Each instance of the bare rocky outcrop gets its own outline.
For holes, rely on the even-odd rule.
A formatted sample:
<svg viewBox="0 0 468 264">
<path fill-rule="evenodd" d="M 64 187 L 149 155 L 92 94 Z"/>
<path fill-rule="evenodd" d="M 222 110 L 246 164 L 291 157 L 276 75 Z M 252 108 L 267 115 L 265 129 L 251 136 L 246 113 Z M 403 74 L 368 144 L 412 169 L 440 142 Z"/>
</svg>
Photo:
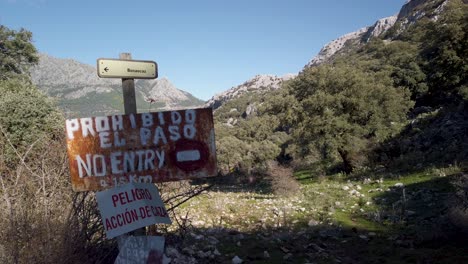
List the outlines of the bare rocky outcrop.
<svg viewBox="0 0 468 264">
<path fill-rule="evenodd" d="M 359 39 L 364 34 L 368 31 L 368 27 L 360 29 L 357 31 L 346 34 L 326 44 L 314 58 L 308 62 L 305 68 L 317 66 L 325 62 L 339 51 L 344 48 L 346 43 L 351 40 Z"/>
<path fill-rule="evenodd" d="M 214 96 L 206 102 L 205 107 L 211 107 L 214 109 L 218 108 L 227 101 L 237 98 L 242 95 L 249 92 L 265 92 L 273 90 L 279 89 L 284 81 L 290 80 L 296 76 L 295 74 L 287 74 L 281 77 L 274 75 L 257 75 L 240 85 L 233 87 L 230 89 Z"/>
<path fill-rule="evenodd" d="M 397 20 L 397 15 L 392 16 L 380 19 L 371 27 L 368 30 L 364 35 L 362 41 L 367 42 L 373 38 L 376 37 L 380 36 L 386 32 L 392 27 L 393 27 Z"/>
<path fill-rule="evenodd" d="M 363 43 L 367 42 L 371 39 L 382 35 L 390 29 L 395 23 L 397 19 L 396 15 L 384 18 L 377 21 L 373 26 L 367 27 L 362 28 L 354 32 L 349 33 L 342 36 L 326 44 L 314 58 L 308 62 L 305 68 L 316 66 L 329 61 L 333 56 L 343 50 L 347 45 L 354 45 L 349 43 L 355 43 L 352 41 L 356 41 L 359 43 Z"/>
<path fill-rule="evenodd" d="M 308 62 L 304 68 L 316 66 L 331 61 L 335 55 L 340 53 L 348 47 L 358 46 L 369 42 L 372 38 L 385 36 L 385 33 L 398 23 L 400 28 L 395 34 L 397 35 L 404 30 L 407 26 L 412 24 L 423 17 L 429 17 L 430 19 L 437 20 L 438 16 L 442 11 L 448 0 L 409 0 L 403 6 L 398 14 L 388 17 L 380 19 L 374 23 L 374 25 L 360 29 L 342 36 L 330 42 L 323 47 L 317 55 Z M 437 8 L 425 8 L 429 5 L 437 5 Z"/>
</svg>

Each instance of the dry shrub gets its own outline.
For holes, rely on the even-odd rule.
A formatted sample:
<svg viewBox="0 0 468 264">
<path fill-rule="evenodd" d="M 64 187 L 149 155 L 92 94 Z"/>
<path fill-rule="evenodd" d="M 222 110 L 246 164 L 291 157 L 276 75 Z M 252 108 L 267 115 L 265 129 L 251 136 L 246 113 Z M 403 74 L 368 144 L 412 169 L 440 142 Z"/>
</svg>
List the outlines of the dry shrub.
<svg viewBox="0 0 468 264">
<path fill-rule="evenodd" d="M 73 194 L 72 206 L 68 214 L 61 237 L 62 241 L 62 246 L 56 257 L 59 259 L 67 259 L 67 263 L 113 263 L 118 253 L 117 244 L 115 240 L 107 240 L 105 234 L 95 197 L 94 192 L 82 192 Z"/>
<path fill-rule="evenodd" d="M 283 196 L 290 196 L 295 194 L 299 191 L 300 187 L 299 183 L 297 181 L 294 177 L 292 168 L 289 168 L 281 166 L 276 163 L 270 163 L 268 166 L 268 178 L 270 179 L 273 193 Z"/>
<path fill-rule="evenodd" d="M 16 149 L 2 130 L 0 140 L 3 144 L 0 153 L 2 157 L 6 147 L 15 152 L 18 162 L 17 166 L 8 166 L 0 161 L 1 184 L 0 223 L 0 263 L 56 263 L 55 256 L 59 255 L 62 247 L 62 239 L 67 213 L 70 209 L 72 193 L 69 184 L 67 161 L 62 140 L 50 140 L 46 138 L 40 138 L 26 150 L 21 153 Z"/>
<path fill-rule="evenodd" d="M 9 139 L 4 129 L 0 126 L 0 256 L 0 263 L 112 263 L 118 253 L 116 240 L 106 240 L 94 193 L 90 192 L 74 193 L 71 188 L 67 155 L 63 131 L 59 131 L 55 134 L 39 138 L 25 150 L 19 150 Z M 158 185 L 161 195 L 172 218 L 176 217 L 174 209 L 193 197 L 203 192 L 208 186 L 192 185 L 187 180 L 183 182 L 165 183 Z M 17 164 L 6 164 L 3 159 L 6 149 L 16 154 Z M 163 228 L 152 228 L 160 234 L 168 231 Z"/>
<path fill-rule="evenodd" d="M 63 131 L 59 129 L 52 134 L 41 136 L 32 144 L 27 149 L 15 147 L 4 128 L 0 126 L 0 192 L 1 196 L 0 209 L 0 263 L 101 263 L 112 262 L 116 255 L 114 242 L 105 240 L 104 233 L 93 193 L 76 193 L 72 191 L 69 174 L 68 161 Z M 14 164 L 2 162 L 7 151 L 15 154 L 18 163 Z"/>
</svg>

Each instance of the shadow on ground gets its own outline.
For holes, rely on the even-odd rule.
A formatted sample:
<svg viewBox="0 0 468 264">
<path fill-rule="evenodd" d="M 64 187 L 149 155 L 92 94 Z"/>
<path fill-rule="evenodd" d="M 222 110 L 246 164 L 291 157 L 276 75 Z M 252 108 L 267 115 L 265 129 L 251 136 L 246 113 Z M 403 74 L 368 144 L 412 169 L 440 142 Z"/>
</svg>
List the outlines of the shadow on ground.
<svg viewBox="0 0 468 264">
<path fill-rule="evenodd" d="M 193 228 L 183 241 L 172 236 L 167 237 L 169 253 L 175 263 L 231 263 L 236 256 L 246 263 L 452 263 L 468 263 L 468 254 L 466 254 L 467 236 L 468 232 L 463 225 L 463 218 L 458 219 L 454 211 L 459 210 L 467 214 L 466 208 L 457 207 L 460 203 L 459 190 L 453 184 L 468 176 L 462 173 L 430 180 L 394 187 L 374 197 L 376 208 L 374 212 L 346 215 L 346 220 L 340 220 L 331 224 L 312 224 L 301 221 L 277 228 L 257 226 L 247 233 L 221 227 L 209 228 Z"/>
</svg>

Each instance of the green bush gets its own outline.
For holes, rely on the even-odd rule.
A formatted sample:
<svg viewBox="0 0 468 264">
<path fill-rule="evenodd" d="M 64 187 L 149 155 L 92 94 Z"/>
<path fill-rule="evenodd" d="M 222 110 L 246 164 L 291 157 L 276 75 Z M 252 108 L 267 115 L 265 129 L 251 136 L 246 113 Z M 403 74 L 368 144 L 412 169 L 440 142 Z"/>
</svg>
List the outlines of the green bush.
<svg viewBox="0 0 468 264">
<path fill-rule="evenodd" d="M 62 133 L 63 122 L 63 118 L 59 111 L 55 107 L 54 103 L 43 94 L 34 86 L 26 81 L 15 79 L 0 81 L 0 121 L 2 153 L 2 159 L 8 167 L 13 167 L 18 160 L 19 153 L 23 153 L 34 145 L 46 142 L 48 138 L 56 138 L 58 134 Z"/>
</svg>

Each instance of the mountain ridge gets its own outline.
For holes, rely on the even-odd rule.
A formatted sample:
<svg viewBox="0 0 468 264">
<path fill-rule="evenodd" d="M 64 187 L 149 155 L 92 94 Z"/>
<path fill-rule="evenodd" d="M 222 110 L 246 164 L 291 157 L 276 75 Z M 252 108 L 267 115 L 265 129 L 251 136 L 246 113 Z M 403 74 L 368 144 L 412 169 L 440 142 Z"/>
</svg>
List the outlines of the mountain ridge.
<svg viewBox="0 0 468 264">
<path fill-rule="evenodd" d="M 258 74 L 241 84 L 233 87 L 227 90 L 217 94 L 208 100 L 205 104 L 206 107 L 212 107 L 213 109 L 217 109 L 227 101 L 238 97 L 248 92 L 252 92 L 261 93 L 268 91 L 279 89 L 284 81 L 294 78 L 297 74 L 286 74 L 282 76 L 273 75 L 269 74 Z"/>
<path fill-rule="evenodd" d="M 39 63 L 31 69 L 30 73 L 32 82 L 41 90 L 49 96 L 57 99 L 59 107 L 64 111 L 67 116 L 109 115 L 123 112 L 121 80 L 110 78 L 99 78 L 95 67 L 72 59 L 61 59 L 42 53 L 39 56 Z M 162 76 L 162 78 L 151 80 L 135 80 L 137 106 L 139 111 L 160 110 L 168 110 L 178 108 L 197 107 L 202 105 L 203 101 L 186 92 L 179 89 L 172 84 L 168 78 Z"/>
<path fill-rule="evenodd" d="M 370 41 L 372 38 L 384 36 L 390 40 L 416 21 L 426 16 L 430 19 L 437 20 L 438 16 L 449 0 L 439 0 L 435 1 L 427 0 L 408 0 L 401 8 L 397 14 L 377 20 L 372 26 L 365 27 L 353 32 L 348 33 L 333 40 L 328 43 L 320 50 L 318 54 L 311 59 L 304 67 L 304 69 L 310 67 L 317 66 L 323 63 L 329 62 L 333 57 L 341 52 L 347 46 L 354 41 L 357 45 L 364 44 Z M 427 13 L 423 7 L 429 3 L 433 3 L 437 6 L 433 12 Z M 400 27 L 393 36 L 385 36 L 385 34 L 397 24 Z"/>
<path fill-rule="evenodd" d="M 435 21 L 442 10 L 449 0 L 409 0 L 402 6 L 397 14 L 379 19 L 373 25 L 364 27 L 341 36 L 329 42 L 323 46 L 319 53 L 309 60 L 302 70 L 311 67 L 318 66 L 323 63 L 327 63 L 333 60 L 333 58 L 346 50 L 350 47 L 356 47 L 364 44 L 377 37 L 391 38 L 396 36 L 413 23 L 423 17 L 427 17 Z M 286 79 L 281 79 L 282 77 L 267 74 L 265 75 L 257 75 L 241 84 L 224 91 L 215 95 L 206 102 L 205 106 L 216 109 L 220 107 L 228 101 L 239 97 L 249 92 L 253 91 L 260 93 L 278 89 L 281 83 L 292 78 L 298 74 L 289 74 Z M 258 86 L 261 82 L 257 76 L 263 76 L 267 78 L 274 76 L 275 81 L 268 85 L 264 86 Z M 424 6 L 431 4 L 437 7 L 432 11 L 426 12 Z M 386 36 L 387 33 L 397 25 L 400 29 L 395 31 L 393 36 Z"/>
</svg>

